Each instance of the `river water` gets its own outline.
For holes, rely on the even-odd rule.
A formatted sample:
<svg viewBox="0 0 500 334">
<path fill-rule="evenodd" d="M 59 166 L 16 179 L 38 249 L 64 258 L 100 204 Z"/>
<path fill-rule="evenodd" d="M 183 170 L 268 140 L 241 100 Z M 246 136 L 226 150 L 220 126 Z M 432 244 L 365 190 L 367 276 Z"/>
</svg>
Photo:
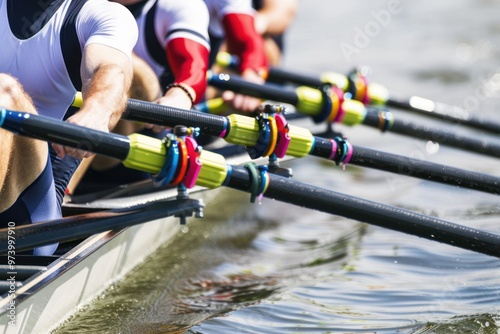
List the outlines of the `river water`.
<svg viewBox="0 0 500 334">
<path fill-rule="evenodd" d="M 188 232 L 179 234 L 178 238 L 62 326 L 56 333 L 401 333 L 500 333 L 500 262 L 495 258 L 378 227 L 281 203 L 264 198 L 260 204 L 250 204 L 248 195 L 229 190 L 220 200 L 220 204 L 209 207 L 203 220 L 190 223 Z M 286 39 L 287 52 L 283 67 L 297 72 L 318 75 L 326 71 L 348 72 L 353 66 L 366 65 L 371 69 L 368 80 L 381 83 L 404 96 L 418 95 L 453 105 L 464 106 L 473 113 L 494 114 L 500 110 L 499 78 L 500 42 L 499 2 L 489 0 L 391 1 L 380 0 L 364 1 L 309 0 L 300 2 L 299 13 Z M 287 163 L 294 171 L 294 179 L 351 195 L 420 212 L 464 225 L 500 233 L 500 209 L 497 196 L 349 165 L 345 169 L 310 157 Z M 357 126 L 338 128 L 353 144 L 499 176 L 498 162 L 492 158 L 407 137 Z M 484 136 L 480 131 L 466 130 L 470 134 Z M 407 116 L 406 112 L 394 110 L 395 115 Z"/>
</svg>

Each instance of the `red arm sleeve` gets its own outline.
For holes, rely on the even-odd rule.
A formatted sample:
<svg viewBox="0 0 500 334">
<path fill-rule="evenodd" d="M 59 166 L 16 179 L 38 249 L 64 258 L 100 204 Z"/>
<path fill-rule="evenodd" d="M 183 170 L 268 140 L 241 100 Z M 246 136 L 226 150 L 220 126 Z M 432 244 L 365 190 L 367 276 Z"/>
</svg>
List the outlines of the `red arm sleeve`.
<svg viewBox="0 0 500 334">
<path fill-rule="evenodd" d="M 250 68 L 259 73 L 263 70 L 267 70 L 267 60 L 265 55 L 263 38 L 255 29 L 253 16 L 246 14 L 240 14 L 232 13 L 224 16 L 223 20 L 223 24 L 227 41 L 228 49 L 230 53 L 238 55 L 241 61 L 240 66 L 240 72 Z"/>
<path fill-rule="evenodd" d="M 208 69 L 208 64 L 209 52 L 206 47 L 192 40 L 184 38 L 174 38 L 167 44 L 166 51 L 166 55 L 175 79 L 175 83 L 183 83 L 190 86 L 195 90 L 196 96 L 195 103 L 200 103 L 204 96 L 207 84 L 206 77 L 206 73 Z"/>
</svg>

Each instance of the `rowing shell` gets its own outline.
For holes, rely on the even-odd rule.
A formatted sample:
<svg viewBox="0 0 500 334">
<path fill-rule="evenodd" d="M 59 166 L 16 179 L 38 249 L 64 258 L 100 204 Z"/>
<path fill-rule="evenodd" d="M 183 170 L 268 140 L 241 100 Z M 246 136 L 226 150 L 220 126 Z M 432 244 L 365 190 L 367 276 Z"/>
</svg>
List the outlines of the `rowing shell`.
<svg viewBox="0 0 500 334">
<path fill-rule="evenodd" d="M 6 276 L 0 307 L 0 333 L 40 333 L 52 330 L 83 306 L 95 298 L 111 285 L 116 282 L 156 251 L 159 247 L 172 241 L 182 226 L 179 222 L 179 218 L 171 217 L 149 220 L 147 211 L 142 215 L 145 223 L 122 229 L 103 232 L 87 238 L 60 256 L 48 257 L 36 257 L 28 256 L 24 257 L 18 256 L 16 260 L 19 264 L 12 271 L 5 265 L 0 275 Z M 67 212 L 91 212 L 84 215 L 88 218 L 102 214 L 102 210 L 111 209 L 134 211 L 135 206 L 142 206 L 146 203 L 168 203 L 178 195 L 175 188 L 132 196 L 118 196 L 107 193 L 106 198 L 87 203 L 66 203 L 63 208 Z M 200 199 L 208 205 L 213 204 L 224 188 L 209 190 L 197 186 L 189 190 L 192 199 Z M 236 151 L 240 153 L 227 158 L 232 164 L 241 164 L 249 161 L 248 154 L 240 147 Z M 15 279 L 15 286 L 9 285 L 9 275 Z M 118 189 L 115 194 L 122 194 L 124 189 Z M 137 188 L 143 188 L 145 184 L 138 183 Z M 122 212 L 125 220 L 127 212 Z M 8 263 L 6 258 L 2 263 Z M 133 188 L 126 191 L 133 192 Z M 26 262 L 30 264 L 19 265 Z M 163 207 L 159 210 L 167 210 Z"/>
</svg>

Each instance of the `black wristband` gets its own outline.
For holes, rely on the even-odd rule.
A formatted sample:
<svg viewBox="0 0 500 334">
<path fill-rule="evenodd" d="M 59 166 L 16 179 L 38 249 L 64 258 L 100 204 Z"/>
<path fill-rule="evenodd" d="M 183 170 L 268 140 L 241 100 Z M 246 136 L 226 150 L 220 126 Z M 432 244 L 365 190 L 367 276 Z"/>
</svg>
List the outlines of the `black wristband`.
<svg viewBox="0 0 500 334">
<path fill-rule="evenodd" d="M 177 83 L 172 83 L 168 85 L 167 85 L 165 89 L 165 92 L 167 92 L 170 88 L 177 87 L 183 90 L 189 98 L 191 102 L 191 108 L 189 109 L 193 109 L 194 105 L 194 99 L 192 95 L 188 89 L 181 84 Z"/>
</svg>

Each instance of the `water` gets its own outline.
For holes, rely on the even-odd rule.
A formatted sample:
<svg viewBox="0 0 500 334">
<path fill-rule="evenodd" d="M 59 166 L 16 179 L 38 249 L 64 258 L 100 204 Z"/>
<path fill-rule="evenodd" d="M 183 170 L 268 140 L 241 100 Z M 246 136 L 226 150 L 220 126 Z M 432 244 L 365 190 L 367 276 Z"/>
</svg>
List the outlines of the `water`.
<svg viewBox="0 0 500 334">
<path fill-rule="evenodd" d="M 122 282 L 117 284 L 59 329 L 57 333 L 95 332 L 124 333 L 472 333 L 500 333 L 500 262 L 494 258 L 397 232 L 264 199 L 260 205 L 248 203 L 249 195 L 229 191 L 221 201 L 227 205 L 208 208 L 203 222 L 196 221 L 170 245 L 164 248 Z M 404 95 L 418 95 L 450 104 L 464 106 L 477 113 L 494 114 L 500 110 L 497 83 L 500 54 L 498 13 L 500 6 L 496 1 L 449 0 L 433 1 L 332 1 L 309 0 L 301 2 L 298 16 L 287 38 L 286 68 L 317 75 L 326 71 L 346 72 L 356 65 L 371 66 L 370 79 Z M 496 196 L 348 165 L 345 171 L 331 163 L 305 158 L 291 163 L 295 179 L 344 193 L 413 210 L 465 225 L 500 233 L 500 208 Z M 437 150 L 431 143 L 357 126 L 338 128 L 353 144 L 473 170 L 499 175 L 495 159 L 442 146 Z M 369 37 L 363 40 L 358 31 L 363 31 Z"/>
</svg>

